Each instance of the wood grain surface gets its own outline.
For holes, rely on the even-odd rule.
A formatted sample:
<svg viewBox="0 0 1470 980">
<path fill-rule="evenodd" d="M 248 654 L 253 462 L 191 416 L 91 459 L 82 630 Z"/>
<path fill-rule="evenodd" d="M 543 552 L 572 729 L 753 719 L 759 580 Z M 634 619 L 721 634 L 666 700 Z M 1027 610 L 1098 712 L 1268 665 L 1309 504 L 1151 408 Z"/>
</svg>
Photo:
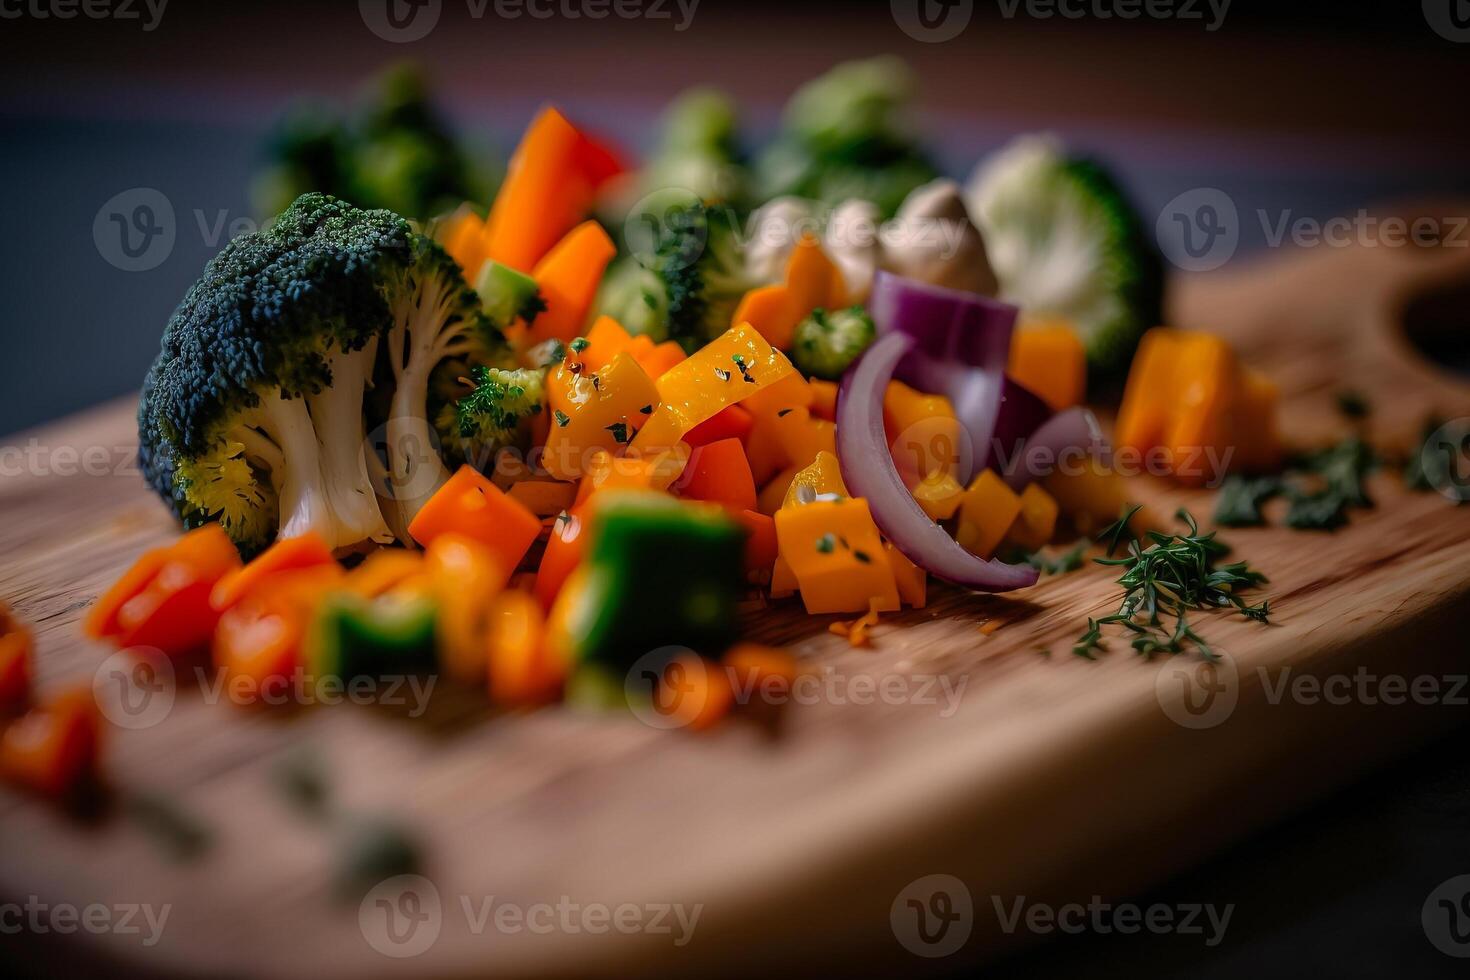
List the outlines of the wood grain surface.
<svg viewBox="0 0 1470 980">
<path fill-rule="evenodd" d="M 1333 535 L 1270 529 L 1228 531 L 1227 540 L 1271 577 L 1272 626 L 1211 614 L 1198 627 L 1227 658 L 1216 674 L 1235 705 L 1211 728 L 1176 723 L 1193 658 L 1145 662 L 1120 643 L 1094 663 L 1068 653 L 1085 619 L 1117 604 L 1110 571 L 1094 566 L 1008 597 L 975 596 L 932 585 L 929 608 L 884 619 L 870 649 L 853 649 L 787 602 L 749 612 L 756 636 L 792 644 L 835 694 L 789 709 L 778 734 L 744 723 L 700 735 L 655 730 L 630 717 L 561 708 L 511 716 L 492 712 L 478 692 L 437 688 L 423 718 L 383 706 L 346 705 L 280 712 L 213 703 L 185 673 L 170 713 L 152 728 L 109 731 L 107 768 L 117 786 L 168 796 L 208 826 L 213 846 L 196 862 L 171 862 L 136 824 L 114 812 L 86 822 L 0 789 L 0 900 L 170 906 L 160 942 L 144 948 L 138 935 L 4 936 L 13 953 L 149 975 L 263 975 L 293 977 L 749 974 L 758 969 L 914 970 L 987 956 L 1026 937 L 1003 933 L 991 900 L 1124 897 L 1465 717 L 1448 705 L 1305 704 L 1270 696 L 1281 676 L 1373 673 L 1439 677 L 1467 672 L 1464 618 L 1470 611 L 1470 512 L 1435 493 L 1410 494 L 1387 472 L 1371 479 L 1378 506 Z M 1292 252 L 1175 284 L 1172 322 L 1223 331 L 1284 387 L 1286 433 L 1304 443 L 1340 435 L 1332 394 L 1349 385 L 1373 397 L 1375 441 L 1405 446 L 1426 413 L 1470 415 L 1470 389 L 1420 359 L 1399 325 L 1415 298 L 1470 284 L 1470 256 L 1458 248 Z M 113 404 L 6 442 L 45 461 L 0 483 L 0 595 L 37 629 L 40 687 L 92 678 L 111 651 L 80 638 L 81 611 L 140 550 L 174 533 L 171 521 L 131 468 L 133 404 Z M 343 812 L 397 817 L 422 841 L 442 910 L 438 940 L 420 956 L 397 960 L 367 942 L 356 903 L 333 900 L 330 869 L 339 834 L 296 816 L 272 787 L 271 768 L 305 744 L 326 762 Z M 493 902 L 699 907 L 691 942 L 652 932 L 477 929 L 473 913 Z M 908 882 L 934 872 L 961 878 L 974 900 L 974 932 L 955 959 L 915 958 L 896 941 L 889 907 Z M 1210 496 L 1144 480 L 1134 489 L 1166 514 L 1181 503 L 1208 515 Z M 859 677 L 911 694 L 884 704 Z M 65 446 L 96 465 L 67 475 Z"/>
</svg>

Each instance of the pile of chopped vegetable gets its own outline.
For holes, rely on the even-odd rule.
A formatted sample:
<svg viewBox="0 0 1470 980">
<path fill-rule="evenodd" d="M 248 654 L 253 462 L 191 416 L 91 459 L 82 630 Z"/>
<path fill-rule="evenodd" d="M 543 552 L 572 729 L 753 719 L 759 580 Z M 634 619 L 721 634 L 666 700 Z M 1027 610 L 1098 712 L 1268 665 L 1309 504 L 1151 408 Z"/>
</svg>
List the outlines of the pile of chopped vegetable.
<svg viewBox="0 0 1470 980">
<path fill-rule="evenodd" d="M 682 97 L 670 112 L 654 157 L 631 173 L 619 152 L 551 107 L 531 120 L 495 199 L 440 203 L 445 213 L 430 224 L 393 212 L 349 185 L 309 186 L 260 232 L 235 239 L 204 269 L 167 326 L 139 405 L 140 463 L 188 533 L 143 555 L 88 611 L 87 635 L 154 658 L 207 654 L 233 688 L 263 694 L 301 674 L 345 680 L 430 673 L 484 688 L 496 704 L 538 706 L 562 698 L 624 703 L 644 695 L 684 725 L 703 727 L 738 707 L 730 678 L 791 675 L 796 663 L 784 652 L 744 642 L 745 609 L 798 603 L 818 624 L 865 646 L 882 616 L 925 606 L 931 578 L 974 592 L 1005 592 L 1080 568 L 1090 535 L 1125 512 L 1110 530 L 1109 564 L 1121 565 L 1126 593 L 1118 612 L 1092 621 L 1078 651 L 1090 657 L 1110 625 L 1148 654 L 1211 650 L 1186 614 L 1212 606 L 1266 620 L 1240 596 L 1265 580 L 1245 564 L 1222 564 L 1223 548 L 1187 516 L 1188 534 L 1159 532 L 1147 510 L 1131 507 L 1124 452 L 1158 462 L 1154 472 L 1191 487 L 1214 485 L 1231 473 L 1219 523 L 1254 523 L 1273 496 L 1292 495 L 1296 526 L 1334 526 L 1348 507 L 1363 506 L 1371 454 L 1359 442 L 1293 458 L 1321 479 L 1309 487 L 1277 475 L 1287 454 L 1276 427 L 1277 389 L 1217 336 L 1157 327 L 1158 285 L 1137 221 L 1113 183 L 1048 140 L 1020 143 L 982 165 L 968 191 L 935 175 L 913 134 L 900 125 L 909 94 L 906 74 L 887 60 L 837 68 L 791 101 L 780 136 L 764 151 L 742 150 L 732 102 L 707 90 Z M 46 703 L 6 730 L 0 768 L 38 788 L 69 785 L 95 755 L 96 720 L 66 699 Z M 938 252 L 894 236 L 864 247 L 836 227 L 838 217 L 941 223 L 958 250 Z M 8 616 L 0 619 L 0 707 L 23 708 L 27 701 L 30 635 Z M 1111 442 L 1086 406 L 1087 385 L 1133 363 Z M 1137 538 L 1123 558 L 1110 557 L 1126 532 Z"/>
</svg>

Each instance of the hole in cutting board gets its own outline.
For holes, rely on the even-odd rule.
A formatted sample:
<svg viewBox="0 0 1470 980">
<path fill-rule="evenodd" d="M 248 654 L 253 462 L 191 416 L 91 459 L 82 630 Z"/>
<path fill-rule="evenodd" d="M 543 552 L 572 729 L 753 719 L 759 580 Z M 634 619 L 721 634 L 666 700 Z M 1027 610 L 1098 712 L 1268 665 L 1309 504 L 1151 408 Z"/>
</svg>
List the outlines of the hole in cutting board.
<svg viewBox="0 0 1470 980">
<path fill-rule="evenodd" d="M 1435 364 L 1470 378 L 1470 278 L 1442 283 L 1418 293 L 1407 302 L 1402 313 L 1401 322 L 1408 340 L 1425 357 Z"/>
</svg>

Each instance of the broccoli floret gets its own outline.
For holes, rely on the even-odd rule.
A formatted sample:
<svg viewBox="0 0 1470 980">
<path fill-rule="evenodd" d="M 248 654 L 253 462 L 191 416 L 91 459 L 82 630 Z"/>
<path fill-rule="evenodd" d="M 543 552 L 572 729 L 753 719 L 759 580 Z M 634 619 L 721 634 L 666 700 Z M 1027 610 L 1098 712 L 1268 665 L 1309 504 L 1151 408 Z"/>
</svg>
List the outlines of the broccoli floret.
<svg viewBox="0 0 1470 980">
<path fill-rule="evenodd" d="M 632 254 L 615 265 L 599 290 L 596 311 L 614 318 L 631 332 L 647 334 L 656 341 L 674 339 L 691 351 L 729 329 L 735 309 L 745 292 L 757 284 L 747 272 L 735 215 L 729 208 L 709 206 L 687 190 L 669 188 L 640 202 L 642 210 L 629 216 L 627 247 Z"/>
<path fill-rule="evenodd" d="M 454 448 L 460 458 L 483 470 L 494 461 L 495 452 L 507 447 L 527 448 L 532 420 L 545 410 L 544 370 L 534 369 L 506 369 L 480 366 L 471 373 L 473 391 L 439 411 L 438 422 L 440 436 L 446 446 Z"/>
<path fill-rule="evenodd" d="M 734 312 L 745 292 L 755 285 L 747 274 L 735 216 L 726 208 L 708 207 L 698 201 L 691 202 L 680 220 L 663 223 L 651 266 L 658 275 L 667 305 L 668 335 L 692 351 L 729 329 Z"/>
<path fill-rule="evenodd" d="M 383 344 L 400 382 L 392 398 L 387 471 L 395 475 L 410 469 L 399 458 L 432 447 L 425 418 L 427 376 L 439 359 L 454 353 L 487 350 L 496 338 L 480 333 L 479 307 L 452 261 L 393 212 L 360 210 L 325 194 L 305 194 L 262 231 L 234 239 L 208 264 L 166 326 L 159 354 L 146 379 L 139 410 L 140 462 L 146 478 L 189 526 L 217 520 L 247 554 L 267 545 L 272 537 L 316 531 L 335 547 L 392 540 L 406 520 L 385 521 L 369 471 L 377 456 L 366 452 L 364 398 Z M 421 421 L 422 439 L 411 443 L 413 415 Z"/>
<path fill-rule="evenodd" d="M 891 216 L 911 190 L 937 177 L 937 171 L 909 131 L 915 87 L 911 71 L 897 58 L 883 57 L 841 64 L 799 89 L 787 104 L 780 136 L 756 160 L 756 178 L 764 200 L 786 194 L 818 200 L 832 206 L 852 198 L 873 201 L 884 217 Z"/>
<path fill-rule="evenodd" d="M 747 177 L 742 163 L 737 141 L 735 105 L 727 95 L 712 89 L 693 89 L 680 94 L 664 112 L 660 140 L 640 178 L 643 194 L 666 188 L 681 188 L 692 192 L 705 202 L 738 203 L 743 199 Z"/>
<path fill-rule="evenodd" d="M 668 296 L 659 273 L 641 262 L 635 256 L 623 256 L 613 262 L 601 282 L 593 307 L 600 313 L 611 317 L 632 334 L 647 334 L 655 341 L 668 340 Z"/>
<path fill-rule="evenodd" d="M 972 219 L 981 227 L 1002 298 L 1019 306 L 1028 316 L 1064 319 L 1073 325 L 1086 342 L 1089 365 L 1101 381 L 1115 376 L 1127 368 L 1141 333 L 1162 320 L 1163 263 L 1138 216 L 1114 180 L 1094 162 L 1065 154 L 1055 139 L 1031 136 L 1019 139 L 976 168 L 965 193 Z"/>
<path fill-rule="evenodd" d="M 876 329 L 873 321 L 862 306 L 829 312 L 818 308 L 798 325 L 793 337 L 792 358 L 797 367 L 807 375 L 829 380 L 838 379 L 875 339 Z"/>
<path fill-rule="evenodd" d="M 468 200 L 487 200 L 493 183 L 469 152 L 458 144 L 451 129 L 431 104 L 423 77 L 416 67 L 407 64 L 394 67 L 374 82 L 355 117 L 347 119 L 329 108 L 303 107 L 290 111 L 266 144 L 270 165 L 256 178 L 253 197 L 260 214 L 276 214 L 300 194 L 315 191 L 329 193 L 366 207 L 383 208 L 423 220 Z"/>
</svg>

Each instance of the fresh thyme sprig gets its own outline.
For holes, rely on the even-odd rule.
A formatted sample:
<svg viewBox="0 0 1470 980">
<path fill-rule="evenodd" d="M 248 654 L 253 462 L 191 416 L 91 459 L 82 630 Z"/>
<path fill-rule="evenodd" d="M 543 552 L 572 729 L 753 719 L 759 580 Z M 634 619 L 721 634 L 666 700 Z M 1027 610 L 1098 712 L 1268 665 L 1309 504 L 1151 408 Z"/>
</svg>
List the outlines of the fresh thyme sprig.
<svg viewBox="0 0 1470 980">
<path fill-rule="evenodd" d="M 1114 624 L 1133 636 L 1130 643 L 1135 652 L 1149 658 L 1162 653 L 1179 654 L 1192 645 L 1209 661 L 1219 658 L 1189 623 L 1187 611 L 1229 607 L 1250 619 L 1266 623 L 1270 613 L 1268 600 L 1252 606 L 1239 594 L 1267 583 L 1265 576 L 1249 567 L 1248 562 L 1219 563 L 1230 549 L 1211 532 L 1202 535 L 1193 516 L 1182 508 L 1175 514 L 1188 528 L 1188 534 L 1177 535 L 1148 531 L 1145 542 L 1132 535 L 1128 522 L 1140 508 L 1136 506 L 1128 510 L 1098 537 L 1107 546 L 1107 557 L 1093 559 L 1099 564 L 1118 567 L 1124 571 L 1118 582 L 1126 590 L 1116 613 L 1088 621 L 1088 628 L 1073 647 L 1074 655 L 1095 660 L 1095 651 L 1106 648 L 1102 628 Z M 1131 538 L 1122 557 L 1112 557 L 1125 535 Z"/>
</svg>

